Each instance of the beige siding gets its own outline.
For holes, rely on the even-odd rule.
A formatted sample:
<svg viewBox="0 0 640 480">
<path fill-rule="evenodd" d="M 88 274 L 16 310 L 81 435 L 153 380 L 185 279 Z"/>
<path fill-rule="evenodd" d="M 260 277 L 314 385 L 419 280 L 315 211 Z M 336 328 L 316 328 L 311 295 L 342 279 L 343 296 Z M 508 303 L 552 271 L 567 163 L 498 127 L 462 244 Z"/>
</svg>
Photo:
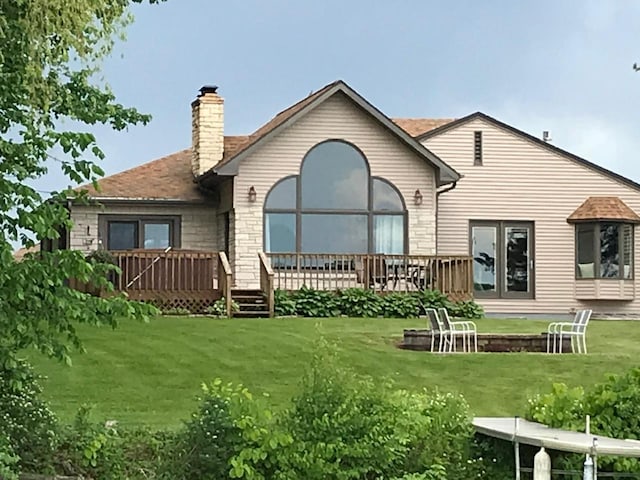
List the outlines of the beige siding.
<svg viewBox="0 0 640 480">
<path fill-rule="evenodd" d="M 435 183 L 434 170 L 376 122 L 354 105 L 342 94 L 336 94 L 296 123 L 260 148 L 241 164 L 234 186 L 235 228 L 235 281 L 238 286 L 254 286 L 258 284 L 258 252 L 263 250 L 263 206 L 266 195 L 274 183 L 285 176 L 298 174 L 301 161 L 308 150 L 321 141 L 334 138 L 347 140 L 361 149 L 369 161 L 372 175 L 383 177 L 395 184 L 403 196 L 408 207 L 410 239 L 410 254 L 435 254 Z M 423 205 L 414 206 L 413 197 L 416 189 L 420 189 L 424 197 Z M 248 190 L 252 185 L 257 190 L 257 201 L 253 203 L 248 202 Z"/>
<path fill-rule="evenodd" d="M 480 300 L 487 311 L 505 313 L 566 313 L 571 309 L 587 305 L 602 313 L 640 313 L 640 300 L 631 302 L 615 301 L 580 302 L 576 299 L 577 289 L 596 288 L 609 295 L 621 289 L 627 297 L 637 297 L 635 283 L 627 281 L 622 284 L 610 285 L 576 286 L 574 275 L 574 227 L 566 222 L 566 218 L 589 196 L 606 195 L 618 196 L 634 210 L 640 213 L 640 192 L 613 179 L 484 121 L 476 119 L 425 141 L 425 145 L 464 176 L 453 191 L 444 194 L 439 198 L 438 213 L 438 254 L 460 254 L 469 252 L 469 220 L 518 220 L 535 222 L 535 300 Z M 483 166 L 473 166 L 474 131 L 483 131 Z M 640 233 L 635 235 L 635 279 L 639 276 Z"/>
<path fill-rule="evenodd" d="M 76 206 L 72 207 L 71 218 L 75 224 L 71 232 L 71 239 L 70 244 L 71 248 L 83 251 L 87 253 L 98 248 L 99 241 L 98 234 L 98 218 L 99 214 L 115 215 L 119 214 L 147 216 L 152 215 L 181 216 L 181 248 L 214 251 L 218 250 L 218 238 L 216 232 L 216 210 L 210 207 L 185 205 L 181 206 L 106 206 L 100 207 Z"/>
</svg>

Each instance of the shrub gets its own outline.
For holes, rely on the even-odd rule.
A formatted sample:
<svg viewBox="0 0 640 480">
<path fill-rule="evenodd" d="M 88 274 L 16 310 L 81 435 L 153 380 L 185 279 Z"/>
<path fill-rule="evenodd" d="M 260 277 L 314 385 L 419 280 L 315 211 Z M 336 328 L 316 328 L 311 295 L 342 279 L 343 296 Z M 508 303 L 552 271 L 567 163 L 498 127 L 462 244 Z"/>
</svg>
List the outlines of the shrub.
<svg viewBox="0 0 640 480">
<path fill-rule="evenodd" d="M 477 477 L 478 465 L 469 457 L 472 435 L 472 429 L 466 404 L 457 396 L 434 393 L 409 393 L 373 383 L 339 367 L 333 350 L 321 344 L 316 350 L 311 367 L 304 376 L 300 394 L 294 398 L 292 407 L 279 415 L 279 419 L 268 425 L 263 422 L 255 422 L 255 416 L 251 415 L 253 425 L 264 425 L 257 434 L 247 438 L 260 438 L 260 442 L 253 442 L 232 460 L 232 477 L 252 479 L 281 479 L 302 478 L 310 480 L 330 479 L 341 480 L 368 478 L 442 479 L 459 480 Z"/>
<path fill-rule="evenodd" d="M 296 302 L 292 295 L 288 291 L 278 289 L 274 291 L 274 308 L 276 316 L 292 316 L 296 314 Z"/>
<path fill-rule="evenodd" d="M 90 420 L 90 407 L 80 408 L 73 423 L 63 428 L 60 435 L 60 442 L 53 460 L 53 468 L 57 473 L 101 480 L 115 480 L 124 478 L 132 480 L 145 479 L 156 477 L 165 447 L 167 434 L 160 432 L 154 433 L 141 429 L 132 430 L 118 428 L 115 422 L 95 423 Z"/>
<path fill-rule="evenodd" d="M 192 414 L 190 419 L 176 436 L 169 448 L 171 454 L 162 468 L 164 478 L 178 480 L 196 478 L 203 478 L 219 479 L 228 478 L 231 458 L 240 453 L 242 445 L 242 430 L 234 423 L 240 420 L 240 416 L 233 417 L 232 406 L 240 395 L 248 395 L 247 391 L 241 387 L 234 387 L 230 385 L 224 385 L 219 379 L 208 385 L 203 385 L 198 410 Z"/>
<path fill-rule="evenodd" d="M 418 316 L 420 311 L 417 298 L 412 295 L 404 293 L 390 293 L 382 297 L 382 312 L 384 317 L 391 318 L 412 318 Z"/>
<path fill-rule="evenodd" d="M 637 439 L 640 434 L 640 368 L 635 368 L 622 375 L 609 375 L 606 381 L 595 385 L 585 392 L 581 387 L 570 389 L 565 384 L 554 384 L 550 393 L 536 396 L 528 401 L 527 418 L 555 427 L 583 431 L 586 414 L 591 416 L 591 432 L 595 435 L 602 435 L 621 439 L 628 438 Z M 640 460 L 630 458 L 598 456 L 599 470 L 606 471 L 640 473 Z M 578 455 L 564 455 L 557 455 L 563 467 L 581 469 L 582 458 Z"/>
<path fill-rule="evenodd" d="M 294 297 L 296 304 L 296 313 L 301 316 L 306 317 L 327 317 L 338 316 L 340 313 L 335 294 L 328 291 L 317 290 L 304 286 L 295 293 Z"/>
<path fill-rule="evenodd" d="M 382 312 L 382 298 L 372 290 L 357 288 L 349 288 L 339 292 L 337 301 L 339 306 L 339 310 L 345 315 L 351 317 L 360 317 L 377 318 Z"/>
<path fill-rule="evenodd" d="M 420 306 L 420 314 L 426 314 L 426 309 L 431 308 L 436 309 L 441 308 L 445 308 L 450 309 L 452 304 L 446 295 L 437 290 L 423 290 L 415 293 L 416 297 Z"/>
<path fill-rule="evenodd" d="M 226 304 L 226 300 L 223 296 L 205 309 L 205 314 L 213 316 L 219 318 L 227 318 Z M 236 302 L 232 300 L 231 303 L 231 313 L 239 311 L 239 306 Z"/>
<path fill-rule="evenodd" d="M 18 480 L 19 477 L 18 472 L 18 468 L 19 458 L 13 449 L 10 443 L 10 440 L 6 434 L 0 432 L 0 479 L 7 480 Z"/>
<path fill-rule="evenodd" d="M 174 307 L 170 308 L 167 308 L 162 311 L 163 315 L 172 316 L 177 316 L 190 315 L 191 313 L 192 312 L 188 309 L 183 307 Z"/>
<path fill-rule="evenodd" d="M 449 311 L 450 315 L 458 318 L 475 319 L 484 318 L 484 311 L 481 305 L 472 300 L 453 303 L 449 306 Z"/>
<path fill-rule="evenodd" d="M 58 429 L 57 419 L 45 401 L 40 398 L 42 390 L 32 369 L 26 362 L 20 362 L 10 370 L 0 367 L 0 432 L 7 440 L 0 443 L 8 443 L 10 450 L 5 446 L 0 445 L 4 452 L 0 454 L 6 457 L 5 461 L 11 461 L 10 457 L 17 456 L 20 460 L 20 469 L 28 471 L 42 471 L 47 468 L 49 460 L 56 445 L 56 433 Z"/>
</svg>

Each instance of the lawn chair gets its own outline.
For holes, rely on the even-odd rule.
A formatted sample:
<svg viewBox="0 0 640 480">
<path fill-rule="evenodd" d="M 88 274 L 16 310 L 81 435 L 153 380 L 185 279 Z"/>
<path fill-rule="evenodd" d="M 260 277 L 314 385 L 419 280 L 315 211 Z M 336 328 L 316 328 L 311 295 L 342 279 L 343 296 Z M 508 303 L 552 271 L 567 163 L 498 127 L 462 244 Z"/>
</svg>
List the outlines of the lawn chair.
<svg viewBox="0 0 640 480">
<path fill-rule="evenodd" d="M 576 312 L 573 322 L 554 322 L 549 325 L 547 331 L 547 353 L 562 353 L 563 347 L 563 337 L 570 337 L 571 343 L 572 353 L 587 353 L 586 338 L 586 330 L 593 310 L 580 310 Z"/>
<path fill-rule="evenodd" d="M 438 347 L 438 353 L 451 352 L 452 350 L 452 345 L 451 332 L 440 319 L 436 310 L 431 308 L 425 309 L 425 310 L 429 319 L 431 328 L 431 352 L 434 352 L 435 341 L 435 337 L 437 334 L 439 338 Z"/>
<path fill-rule="evenodd" d="M 471 352 L 472 344 L 476 354 L 477 352 L 477 329 L 476 324 L 472 321 L 451 321 L 446 308 L 439 308 L 438 311 L 442 320 L 446 328 L 447 324 L 452 333 L 453 350 L 455 351 L 456 347 L 455 339 L 455 335 L 459 333 L 462 337 L 463 341 L 463 351 L 467 352 Z"/>
</svg>

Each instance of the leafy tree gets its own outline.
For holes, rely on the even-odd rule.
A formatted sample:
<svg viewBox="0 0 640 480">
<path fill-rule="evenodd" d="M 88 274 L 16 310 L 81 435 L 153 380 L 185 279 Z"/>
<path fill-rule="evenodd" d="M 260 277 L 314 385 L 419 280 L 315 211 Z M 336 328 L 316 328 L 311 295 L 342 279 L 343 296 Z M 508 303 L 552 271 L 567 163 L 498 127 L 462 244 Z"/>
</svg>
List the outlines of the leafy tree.
<svg viewBox="0 0 640 480">
<path fill-rule="evenodd" d="M 89 125 L 102 124 L 119 131 L 130 125 L 147 123 L 150 117 L 116 102 L 115 96 L 99 76 L 102 59 L 110 53 L 115 39 L 123 36 L 124 29 L 131 20 L 129 6 L 142 0 L 0 0 L 0 333 L 0 369 L 14 373 L 14 386 L 20 388 L 18 353 L 23 349 L 35 347 L 46 355 L 68 361 L 71 347 L 81 347 L 75 326 L 79 323 L 115 325 L 121 319 L 145 319 L 153 310 L 149 307 L 127 301 L 126 297 L 97 298 L 68 288 L 67 279 L 72 278 L 108 287 L 106 272 L 111 266 L 86 260 L 80 252 L 58 251 L 27 256 L 23 262 L 14 262 L 11 243 L 19 240 L 28 246 L 41 241 L 55 241 L 63 230 L 71 227 L 67 209 L 69 202 L 88 202 L 86 194 L 68 188 L 55 192 L 46 200 L 29 184 L 44 175 L 52 162 L 51 151 L 62 151 L 55 163 L 72 183 L 95 182 L 104 173 L 97 163 L 105 158 L 92 134 L 82 129 Z"/>
</svg>

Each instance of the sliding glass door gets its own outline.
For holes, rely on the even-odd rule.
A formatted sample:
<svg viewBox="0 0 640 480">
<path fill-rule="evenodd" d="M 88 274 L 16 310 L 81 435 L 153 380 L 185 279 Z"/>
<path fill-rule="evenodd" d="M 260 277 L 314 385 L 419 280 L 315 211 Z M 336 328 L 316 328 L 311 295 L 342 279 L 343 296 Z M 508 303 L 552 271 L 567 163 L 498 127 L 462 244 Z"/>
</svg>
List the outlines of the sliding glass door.
<svg viewBox="0 0 640 480">
<path fill-rule="evenodd" d="M 470 227 L 470 247 L 474 269 L 473 273 L 475 294 L 480 298 L 534 298 L 534 264 L 533 260 L 534 230 L 533 222 L 485 221 L 473 221 Z"/>
</svg>

